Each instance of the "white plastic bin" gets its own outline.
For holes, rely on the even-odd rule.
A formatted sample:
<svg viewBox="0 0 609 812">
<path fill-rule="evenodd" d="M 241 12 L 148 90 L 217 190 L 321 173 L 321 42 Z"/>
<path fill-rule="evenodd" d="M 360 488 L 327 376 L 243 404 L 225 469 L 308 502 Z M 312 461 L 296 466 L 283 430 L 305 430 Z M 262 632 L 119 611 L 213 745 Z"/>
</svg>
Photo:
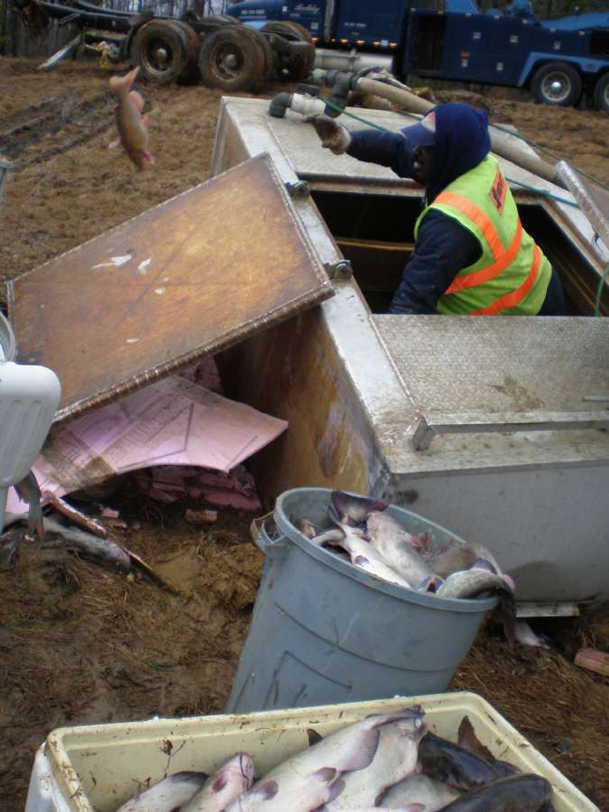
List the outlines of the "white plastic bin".
<svg viewBox="0 0 609 812">
<path fill-rule="evenodd" d="M 545 776 L 554 786 L 553 802 L 556 812 L 600 812 L 568 780 L 482 698 L 473 693 L 456 692 L 429 696 L 411 697 L 235 715 L 222 715 L 176 719 L 155 719 L 149 721 L 56 729 L 50 734 L 36 757 L 25 812 L 112 812 L 133 794 L 138 782 L 157 781 L 169 773 L 184 770 L 201 770 L 211 773 L 236 751 L 242 750 L 250 753 L 254 759 L 257 775 L 263 775 L 287 757 L 308 747 L 307 728 L 313 728 L 322 735 L 363 718 L 371 713 L 382 713 L 419 703 L 426 711 L 429 730 L 456 742 L 458 727 L 464 715 L 468 715 L 478 738 L 496 757 L 509 761 L 522 770 Z"/>
</svg>

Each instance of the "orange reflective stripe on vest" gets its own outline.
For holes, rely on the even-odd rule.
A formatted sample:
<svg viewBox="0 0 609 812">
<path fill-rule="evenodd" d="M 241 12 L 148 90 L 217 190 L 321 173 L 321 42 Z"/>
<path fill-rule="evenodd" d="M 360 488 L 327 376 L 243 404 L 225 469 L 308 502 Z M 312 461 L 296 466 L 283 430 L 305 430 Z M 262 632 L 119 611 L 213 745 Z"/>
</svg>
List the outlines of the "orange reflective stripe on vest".
<svg viewBox="0 0 609 812">
<path fill-rule="evenodd" d="M 495 228 L 487 216 L 476 205 L 466 198 L 453 192 L 445 192 L 439 194 L 433 203 L 449 205 L 461 211 L 469 217 L 481 230 L 496 260 L 503 254 L 504 249 L 498 234 Z"/>
<path fill-rule="evenodd" d="M 477 286 L 494 278 L 513 262 L 521 247 L 522 237 L 522 224 L 518 217 L 516 232 L 511 244 L 507 250 L 504 249 L 497 231 L 486 215 L 474 204 L 462 196 L 451 192 L 442 192 L 435 201 L 458 209 L 468 216 L 481 230 L 492 252 L 495 262 L 483 269 L 456 277 L 446 292 L 446 295 Z"/>
<path fill-rule="evenodd" d="M 474 311 L 473 314 L 478 315 L 496 315 L 501 311 L 515 306 L 523 300 L 532 288 L 537 278 L 542 257 L 540 249 L 535 244 L 533 255 L 533 259 L 530 272 L 523 284 L 519 286 L 516 290 L 497 299 L 488 307 Z"/>
</svg>

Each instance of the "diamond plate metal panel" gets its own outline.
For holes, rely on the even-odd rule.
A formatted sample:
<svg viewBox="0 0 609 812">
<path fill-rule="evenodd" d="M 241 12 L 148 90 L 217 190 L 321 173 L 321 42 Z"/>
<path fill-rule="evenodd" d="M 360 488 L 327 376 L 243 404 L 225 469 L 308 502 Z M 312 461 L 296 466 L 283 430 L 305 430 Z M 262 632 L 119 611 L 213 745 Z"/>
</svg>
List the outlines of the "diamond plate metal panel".
<svg viewBox="0 0 609 812">
<path fill-rule="evenodd" d="M 62 398 L 56 420 L 70 417 L 170 373 L 189 362 L 225 348 L 332 295 L 333 289 L 268 155 L 260 155 L 160 205 L 9 283 L 9 304 L 18 347 L 18 362 L 43 364 L 56 372 L 62 384 Z"/>
<path fill-rule="evenodd" d="M 609 331 L 603 318 L 591 318 L 402 316 L 376 315 L 371 320 L 392 361 L 404 388 L 422 414 L 436 411 L 461 415 L 476 413 L 590 411 L 591 403 L 583 400 L 584 396 L 599 395 L 609 396 Z"/>
<path fill-rule="evenodd" d="M 322 148 L 319 138 L 311 125 L 304 123 L 303 119 L 294 117 L 270 118 L 265 122 L 273 134 L 297 175 L 304 178 L 320 178 L 362 183 L 383 181 L 392 185 L 409 186 L 420 190 L 420 186 L 412 181 L 401 179 L 391 169 L 372 163 L 363 163 L 347 155 L 335 155 L 327 149 Z M 395 114 L 366 110 L 365 117 L 393 131 L 409 125 L 411 121 Z M 342 116 L 339 122 L 349 130 L 373 129 L 371 127 L 358 121 Z"/>
</svg>

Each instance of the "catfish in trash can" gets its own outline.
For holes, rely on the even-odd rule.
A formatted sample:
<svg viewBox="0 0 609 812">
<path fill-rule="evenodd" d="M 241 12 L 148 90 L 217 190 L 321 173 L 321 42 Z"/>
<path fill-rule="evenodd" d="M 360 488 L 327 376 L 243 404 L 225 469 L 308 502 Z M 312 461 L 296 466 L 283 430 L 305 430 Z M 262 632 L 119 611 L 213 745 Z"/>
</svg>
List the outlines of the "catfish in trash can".
<svg viewBox="0 0 609 812">
<path fill-rule="evenodd" d="M 468 793 L 444 807 L 445 812 L 541 812 L 549 801 L 553 792 L 551 783 L 541 776 L 531 774 L 521 774 L 504 778 Z"/>
<path fill-rule="evenodd" d="M 353 526 L 360 526 L 364 525 L 369 514 L 373 511 L 384 511 L 389 504 L 383 500 L 377 500 L 367 497 L 360 497 L 340 491 L 333 491 L 331 494 L 331 501 L 333 506 L 337 513 L 341 523 Z"/>
<path fill-rule="evenodd" d="M 146 117 L 142 117 L 144 102 L 140 94 L 131 88 L 139 70 L 139 66 L 137 66 L 123 77 L 115 76 L 110 78 L 109 83 L 112 90 L 116 93 L 118 100 L 115 110 L 115 115 L 119 138 L 110 144 L 111 148 L 121 145 L 129 158 L 138 170 L 145 170 L 155 162 L 148 148 L 148 121 Z"/>
<path fill-rule="evenodd" d="M 217 771 L 192 797 L 182 808 L 180 812 L 222 812 L 229 803 L 243 793 L 250 789 L 253 783 L 255 771 L 253 761 L 247 753 L 238 752 L 220 767 Z"/>
<path fill-rule="evenodd" d="M 347 771 L 364 770 L 373 762 L 379 746 L 380 728 L 397 721 L 410 721 L 413 726 L 422 726 L 424 714 L 419 705 L 395 713 L 371 716 L 333 732 L 317 743 L 281 763 L 270 772 L 248 792 L 233 801 L 227 808 L 227 812 L 300 812 L 309 812 L 339 796 L 345 785 L 339 774 Z"/>
<path fill-rule="evenodd" d="M 386 562 L 379 553 L 375 547 L 362 532 L 355 527 L 340 524 L 338 529 L 342 531 L 342 538 L 338 537 L 331 543 L 344 549 L 349 553 L 351 563 L 384 580 L 408 588 L 412 587 L 412 583 Z M 328 531 L 313 541 L 317 541 L 321 538 L 328 539 L 332 531 Z"/>
<path fill-rule="evenodd" d="M 471 568 L 479 560 L 487 561 L 493 568 L 496 573 L 503 575 L 508 579 L 508 584 L 514 589 L 513 581 L 502 573 L 499 565 L 492 553 L 486 547 L 468 542 L 460 543 L 450 542 L 436 550 L 427 557 L 427 562 L 434 572 L 443 578 L 447 577 L 452 573 Z"/>
<path fill-rule="evenodd" d="M 387 564 L 397 571 L 413 586 L 417 586 L 427 579 L 433 577 L 434 573 L 424 561 L 421 555 L 415 547 L 411 539 L 417 539 L 409 534 L 392 516 L 384 512 L 374 511 L 367 517 L 367 531 L 373 546 Z"/>
<path fill-rule="evenodd" d="M 193 793 L 197 792 L 208 778 L 207 774 L 201 772 L 183 771 L 173 774 L 143 791 L 138 790 L 133 797 L 118 808 L 115 812 L 168 812 L 168 810 L 178 809 L 192 797 Z"/>
<path fill-rule="evenodd" d="M 395 721 L 381 729 L 377 751 L 371 764 L 366 768 L 356 771 L 345 773 L 341 777 L 345 784 L 344 789 L 337 798 L 326 805 L 327 812 L 358 806 L 374 806 L 385 789 L 415 772 L 418 764 L 418 745 L 427 728 L 420 718 Z"/>
<path fill-rule="evenodd" d="M 475 565 L 466 570 L 451 573 L 436 591 L 437 597 L 467 599 L 477 597 L 486 593 L 503 595 L 513 599 L 513 590 L 510 584 L 505 580 L 504 576 L 497 573 L 489 562 L 478 560 Z"/>
</svg>

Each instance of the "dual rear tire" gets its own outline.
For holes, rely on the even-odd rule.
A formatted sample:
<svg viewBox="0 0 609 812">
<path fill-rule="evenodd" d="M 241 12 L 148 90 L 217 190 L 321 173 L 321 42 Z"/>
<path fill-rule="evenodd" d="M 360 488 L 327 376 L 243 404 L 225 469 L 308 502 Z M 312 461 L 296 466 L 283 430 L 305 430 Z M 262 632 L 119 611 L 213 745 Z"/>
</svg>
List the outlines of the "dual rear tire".
<svg viewBox="0 0 609 812">
<path fill-rule="evenodd" d="M 258 93 L 274 73 L 274 53 L 268 41 L 258 32 L 243 25 L 231 25 L 222 28 L 204 37 L 199 56 L 199 67 L 202 78 L 205 84 L 228 91 L 250 90 Z"/>
<path fill-rule="evenodd" d="M 200 47 L 200 38 L 186 22 L 162 19 L 149 21 L 139 28 L 132 41 L 130 53 L 132 64 L 140 66 L 140 77 L 161 84 L 192 81 L 196 79 L 198 74 L 198 58 Z"/>
<path fill-rule="evenodd" d="M 305 27 L 295 22 L 289 21 L 266 22 L 262 30 L 268 33 L 278 35 L 286 40 L 299 43 L 307 43 L 309 47 L 292 50 L 283 60 L 282 66 L 291 81 L 300 81 L 306 79 L 313 69 L 315 58 L 315 49 L 312 37 Z"/>
<path fill-rule="evenodd" d="M 552 62 L 541 66 L 534 75 L 531 84 L 531 91 L 536 101 L 553 106 L 573 106 L 577 104 L 581 97 L 583 87 L 582 76 L 573 64 L 566 62 Z M 591 94 L 597 109 L 605 112 L 609 112 L 609 72 L 606 72 L 596 80 Z"/>
</svg>

